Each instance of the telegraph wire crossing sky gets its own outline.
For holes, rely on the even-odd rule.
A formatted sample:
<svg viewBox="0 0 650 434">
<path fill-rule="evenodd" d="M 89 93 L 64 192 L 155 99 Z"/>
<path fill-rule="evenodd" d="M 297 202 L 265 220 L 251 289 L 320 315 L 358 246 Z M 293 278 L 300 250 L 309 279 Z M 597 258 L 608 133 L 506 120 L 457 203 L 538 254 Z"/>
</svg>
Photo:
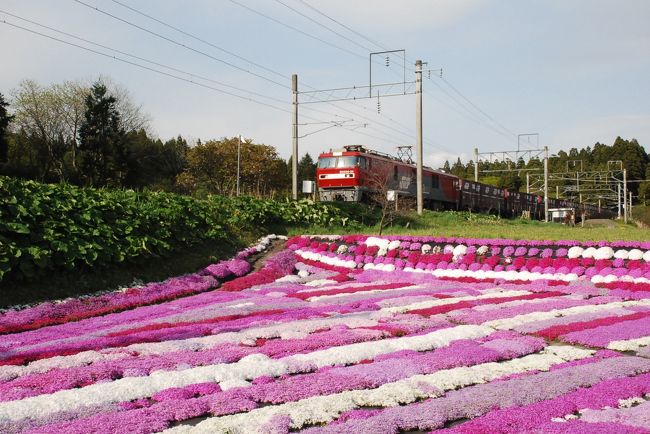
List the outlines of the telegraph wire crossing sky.
<svg viewBox="0 0 650 434">
<path fill-rule="evenodd" d="M 369 85 L 369 52 L 405 49 L 405 55 L 373 56 L 372 84 L 413 81 L 415 59 L 424 60 L 424 163 L 439 167 L 445 160 L 470 159 L 476 146 L 483 152 L 516 148 L 518 133 L 540 133 L 540 145 L 556 150 L 613 142 L 616 136 L 635 138 L 648 149 L 650 138 L 650 30 L 646 24 L 650 16 L 650 2 L 634 0 L 619 3 L 583 0 L 530 2 L 474 0 L 393 2 L 301 0 L 224 0 L 216 1 L 90 0 L 5 0 L 0 7 L 0 37 L 4 42 L 4 64 L 0 72 L 0 92 L 7 94 L 24 79 L 33 79 L 43 85 L 74 79 L 94 79 L 103 74 L 126 88 L 152 119 L 153 130 L 163 139 L 178 135 L 205 140 L 240 134 L 257 142 L 276 146 L 283 157 L 289 157 L 291 142 L 291 74 L 298 73 L 299 91 Z M 300 152 L 317 153 L 346 144 L 360 144 L 394 154 L 396 146 L 415 143 L 415 96 L 381 97 L 377 98 L 299 105 Z"/>
</svg>

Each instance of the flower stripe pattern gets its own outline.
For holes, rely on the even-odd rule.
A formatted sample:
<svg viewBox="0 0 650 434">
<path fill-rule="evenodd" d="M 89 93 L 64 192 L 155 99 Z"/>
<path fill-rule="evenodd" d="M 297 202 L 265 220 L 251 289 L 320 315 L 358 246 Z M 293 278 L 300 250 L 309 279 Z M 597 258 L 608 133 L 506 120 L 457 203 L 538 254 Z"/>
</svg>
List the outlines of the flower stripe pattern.
<svg viewBox="0 0 650 434">
<path fill-rule="evenodd" d="M 271 236 L 227 261 L 211 265 L 197 273 L 130 290 L 12 310 L 0 314 L 0 432 L 17 433 L 214 433 L 287 433 L 291 431 L 339 433 L 395 433 L 407 431 L 458 433 L 567 432 L 650 433 L 650 243 L 594 243 L 460 239 L 425 237 L 305 236 L 287 239 L 285 249 L 271 255 L 253 271 L 249 257 L 268 248 Z"/>
</svg>

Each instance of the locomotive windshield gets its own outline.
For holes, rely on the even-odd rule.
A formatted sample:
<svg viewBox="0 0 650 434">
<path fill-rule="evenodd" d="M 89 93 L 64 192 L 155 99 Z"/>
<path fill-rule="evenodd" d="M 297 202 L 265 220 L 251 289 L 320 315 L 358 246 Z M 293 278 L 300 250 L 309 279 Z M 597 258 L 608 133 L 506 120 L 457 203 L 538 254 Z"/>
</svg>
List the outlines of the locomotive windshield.
<svg viewBox="0 0 650 434">
<path fill-rule="evenodd" d="M 321 168 L 345 168 L 354 167 L 358 166 L 365 167 L 365 158 L 356 156 L 342 156 L 340 157 L 327 157 L 319 158 L 318 167 Z"/>
</svg>

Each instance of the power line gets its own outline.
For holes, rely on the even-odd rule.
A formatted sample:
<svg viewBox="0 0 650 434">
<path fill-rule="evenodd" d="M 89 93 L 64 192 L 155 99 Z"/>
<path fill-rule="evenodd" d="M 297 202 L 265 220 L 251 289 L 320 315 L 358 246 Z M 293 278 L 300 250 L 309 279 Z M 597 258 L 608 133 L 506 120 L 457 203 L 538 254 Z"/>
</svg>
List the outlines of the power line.
<svg viewBox="0 0 650 434">
<path fill-rule="evenodd" d="M 123 7 L 149 19 L 191 38 L 241 60 L 251 64 L 259 68 L 283 78 L 286 78 L 286 75 L 262 65 L 226 49 L 183 30 L 133 7 L 116 0 L 111 0 L 115 3 Z"/>
<path fill-rule="evenodd" d="M 439 102 L 466 119 L 491 130 L 496 133 L 504 137 L 510 138 L 510 136 L 486 122 L 477 117 L 475 114 L 470 111 L 451 95 L 446 90 L 436 83 L 432 81 L 442 92 L 448 96 L 462 108 L 464 108 L 466 112 L 461 111 L 455 107 L 443 100 L 438 98 L 434 94 L 427 90 L 424 91 L 424 94 Z"/>
<path fill-rule="evenodd" d="M 225 94 L 261 105 L 287 113 L 291 113 L 291 111 L 248 97 L 236 94 L 232 92 L 214 87 L 192 80 L 134 62 L 106 53 L 49 35 L 7 21 L 3 19 L 0 22 L 13 27 L 71 46 L 108 58 L 159 74 L 182 81 Z"/>
<path fill-rule="evenodd" d="M 366 59 L 366 57 L 345 48 L 329 42 L 322 39 L 299 29 L 274 18 L 255 9 L 241 3 L 235 0 L 229 0 L 230 2 L 239 6 L 257 15 L 261 16 L 278 24 L 284 27 L 288 28 L 301 34 L 309 38 L 316 40 L 329 46 L 345 52 L 359 58 Z"/>
<path fill-rule="evenodd" d="M 318 25 L 319 26 L 324 28 L 342 38 L 367 51 L 370 52 L 373 50 L 359 43 L 336 31 L 314 19 L 294 8 L 280 0 L 274 0 L 278 3 L 289 9 L 299 15 Z"/>
<path fill-rule="evenodd" d="M 436 83 L 432 81 L 436 86 L 461 108 L 467 111 L 468 115 L 466 115 L 455 108 L 436 98 L 429 92 L 425 90 L 425 93 L 432 97 L 467 119 L 480 124 L 505 137 L 510 137 L 486 122 L 467 107 L 459 100 Z M 302 0 L 298 0 L 310 9 L 332 21 L 364 39 L 385 50 L 384 45 L 367 37 L 353 29 L 345 25 L 339 21 L 332 18 L 315 7 Z M 512 135 L 513 133 L 482 110 L 454 88 L 453 90 L 469 103 L 477 110 L 505 131 Z M 326 26 L 317 22 L 309 17 L 306 17 L 321 26 L 339 35 L 339 33 Z M 303 16 L 305 15 L 288 6 L 279 0 L 274 0 L 280 3 Z M 397 60 L 395 63 L 403 66 Z"/>
<path fill-rule="evenodd" d="M 113 0 L 115 3 L 156 22 L 183 34 L 193 38 L 220 50 L 225 50 L 205 40 L 152 16 L 140 10 L 131 7 L 116 0 Z M 78 0 L 74 0 L 90 8 L 98 11 L 113 18 L 126 23 L 138 29 L 162 38 L 177 45 L 180 45 L 193 51 L 197 51 L 193 49 L 164 36 L 133 23 L 99 9 L 86 4 Z M 256 63 L 251 60 L 226 50 L 230 54 L 240 59 L 264 69 L 279 76 L 283 76 L 283 74 Z M 365 119 L 390 129 L 391 128 L 368 118 Z M 321 111 L 319 112 L 337 117 L 341 117 L 339 115 Z M 343 109 L 345 111 L 354 115 L 358 115 L 355 112 Z M 333 106 L 340 109 L 341 108 L 331 104 Z M 307 87 L 311 88 L 311 86 L 305 85 Z"/>
<path fill-rule="evenodd" d="M 382 49 L 386 50 L 383 44 L 373 40 L 326 14 L 304 0 L 296 0 L 298 1 L 320 15 L 334 22 L 349 31 Z M 451 89 L 476 110 L 504 131 L 513 136 L 517 135 L 507 128 L 479 107 L 446 80 L 442 79 L 444 83 L 448 85 Z M 436 83 L 432 81 L 444 93 L 461 107 L 468 111 L 470 116 L 475 116 L 468 108 Z M 475 122 L 483 123 L 482 118 L 474 117 L 471 120 Z M 498 133 L 505 136 L 503 133 L 497 130 L 492 125 L 487 127 Z M 459 112 L 449 106 L 448 107 L 457 112 Z M 328 28 L 319 23 L 319 25 Z M 279 2 L 281 0 L 275 0 Z"/>
<path fill-rule="evenodd" d="M 320 15 L 328 19 L 354 34 L 360 37 L 383 50 L 389 50 L 383 46 L 379 43 L 367 37 L 351 28 L 335 19 L 324 13 L 304 0 L 297 0 L 301 3 L 314 11 Z"/>
<path fill-rule="evenodd" d="M 460 96 L 466 101 L 473 107 L 497 125 L 510 134 L 514 136 L 518 135 L 504 126 L 483 110 L 475 104 L 464 95 L 454 86 L 450 82 L 444 78 L 440 79 L 446 84 L 456 93 Z"/>
<path fill-rule="evenodd" d="M 279 82 L 241 67 L 232 63 L 214 56 L 165 36 L 146 28 L 138 25 L 115 15 L 79 0 L 72 0 L 88 8 L 96 11 L 107 16 L 159 38 L 196 53 L 204 56 L 238 70 L 257 77 L 286 89 L 290 89 L 290 86 L 288 86 Z"/>
<path fill-rule="evenodd" d="M 331 46 L 334 45 L 320 38 L 314 36 L 265 14 L 245 5 L 235 0 L 228 0 L 233 3 L 249 11 L 272 21 L 306 36 Z M 365 59 L 366 57 L 337 46 L 334 47 L 340 49 L 346 52 Z M 279 3 L 299 14 L 306 17 L 306 16 L 300 12 L 280 1 L 276 0 Z M 341 109 L 359 116 L 359 114 L 343 109 L 339 106 L 329 103 L 334 107 Z M 339 35 L 339 33 L 319 23 L 316 23 Z M 387 128 L 394 129 L 394 128 L 383 125 Z M 307 17 L 309 19 L 315 22 L 312 18 Z M 306 87 L 312 88 L 310 85 Z M 368 119 L 366 116 L 362 118 Z M 431 145 L 437 147 L 439 145 Z M 404 134 L 402 131 L 400 134 Z"/>
<path fill-rule="evenodd" d="M 258 101 L 253 98 L 243 96 L 230 92 L 200 83 L 194 80 L 182 77 L 152 68 L 105 53 L 85 47 L 13 24 L 5 21 L 5 23 L 29 32 L 66 44 L 103 56 L 144 69 L 173 78 L 249 101 L 289 113 L 289 111 L 276 106 Z M 207 81 L 236 90 L 278 102 L 284 102 L 278 99 L 250 91 L 176 68 L 172 67 L 104 45 L 96 43 L 87 39 L 43 25 L 39 23 L 19 17 L 13 14 L 8 13 L 6 14 L 47 29 L 82 41 L 141 61 L 196 78 Z M 198 52 L 199 51 L 150 30 L 99 9 L 78 0 L 74 0 L 83 5 L 141 30 L 188 49 Z M 396 129 L 364 116 L 361 117 L 375 124 L 379 124 L 385 128 L 394 130 L 401 134 L 406 134 Z M 141 14 L 162 24 L 166 24 L 159 20 L 142 12 Z M 356 115 L 358 113 L 332 105 L 335 107 Z M 170 25 L 168 26 L 177 31 L 182 32 L 182 30 Z M 307 116 L 303 117 L 314 120 L 314 118 Z M 340 117 L 340 115 L 334 114 L 333 116 Z M 241 55 L 237 57 L 244 59 Z M 395 136 L 391 135 L 393 141 Z M 206 53 L 200 52 L 201 54 L 206 55 Z M 277 74 L 281 74 L 274 71 L 272 71 Z"/>
<path fill-rule="evenodd" d="M 0 22 L 15 28 L 77 48 L 98 55 L 152 72 L 214 91 L 232 96 L 247 101 L 251 102 L 286 113 L 291 113 L 291 111 L 286 109 L 251 98 L 211 86 L 189 79 L 128 60 L 65 40 L 31 29 L 12 23 L 3 19 Z M 2 10 L 0 12 L 16 18 L 47 29 L 82 41 L 91 44 L 161 67 L 208 81 L 215 81 L 188 72 L 118 50 L 105 45 L 95 43 L 87 39 L 79 37 L 16 15 Z M 396 136 L 390 134 L 385 132 L 379 132 L 386 135 L 384 137 L 372 136 L 390 142 L 394 141 Z M 222 83 L 218 82 L 221 85 L 250 93 L 249 91 Z M 303 118 L 319 122 L 323 122 L 308 115 L 303 115 Z M 260 94 L 256 94 L 265 98 L 276 99 Z M 372 119 L 366 118 L 368 121 L 375 122 Z M 342 123 L 336 127 L 343 127 Z M 339 114 L 334 116 L 342 117 Z"/>
<path fill-rule="evenodd" d="M 206 81 L 235 90 L 264 98 L 275 102 L 286 103 L 286 101 L 232 85 L 177 68 L 154 61 L 98 43 L 92 41 L 82 37 L 66 32 L 57 29 L 19 16 L 3 10 L 0 10 L 1 13 L 62 35 L 105 49 L 157 66 Z"/>
</svg>

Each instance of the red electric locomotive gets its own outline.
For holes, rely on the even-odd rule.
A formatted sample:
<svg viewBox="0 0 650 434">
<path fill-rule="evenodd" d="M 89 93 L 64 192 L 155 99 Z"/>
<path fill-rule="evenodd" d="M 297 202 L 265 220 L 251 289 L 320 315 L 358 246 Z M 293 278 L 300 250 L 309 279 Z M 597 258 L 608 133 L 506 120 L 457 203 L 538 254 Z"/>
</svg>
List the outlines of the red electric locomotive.
<svg viewBox="0 0 650 434">
<path fill-rule="evenodd" d="M 326 201 L 340 200 L 345 201 L 361 201 L 370 199 L 371 195 L 381 190 L 393 190 L 403 197 L 416 197 L 416 167 L 390 155 L 367 149 L 362 146 L 356 145 L 319 154 L 317 173 L 317 183 L 321 200 Z M 458 197 L 458 178 L 454 176 L 425 166 L 423 170 L 424 195 L 425 207 L 436 209 L 450 209 L 455 208 Z"/>
</svg>

